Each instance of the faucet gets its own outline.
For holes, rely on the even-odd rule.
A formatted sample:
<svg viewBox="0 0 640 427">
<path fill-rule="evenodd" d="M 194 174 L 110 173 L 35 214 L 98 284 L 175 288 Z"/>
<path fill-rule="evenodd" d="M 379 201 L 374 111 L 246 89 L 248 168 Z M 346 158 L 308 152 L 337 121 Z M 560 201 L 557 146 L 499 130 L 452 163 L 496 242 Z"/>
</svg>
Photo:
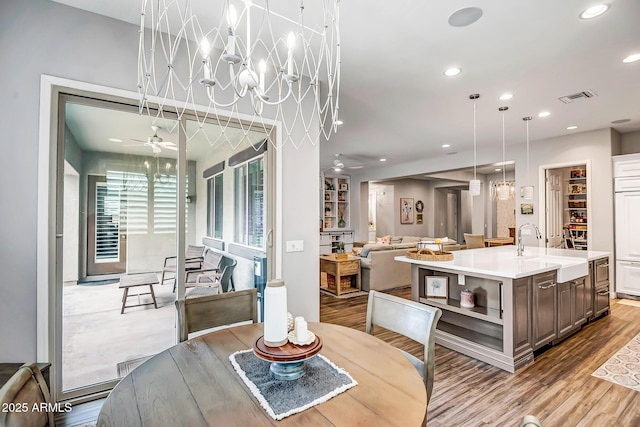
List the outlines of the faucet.
<svg viewBox="0 0 640 427">
<path fill-rule="evenodd" d="M 517 256 L 521 256 L 523 255 L 524 247 L 522 240 L 521 232 L 524 227 L 533 227 L 536 233 L 536 238 L 541 240 L 542 236 L 539 229 L 535 224 L 530 223 L 526 223 L 521 225 L 518 229 L 517 234 Z"/>
</svg>

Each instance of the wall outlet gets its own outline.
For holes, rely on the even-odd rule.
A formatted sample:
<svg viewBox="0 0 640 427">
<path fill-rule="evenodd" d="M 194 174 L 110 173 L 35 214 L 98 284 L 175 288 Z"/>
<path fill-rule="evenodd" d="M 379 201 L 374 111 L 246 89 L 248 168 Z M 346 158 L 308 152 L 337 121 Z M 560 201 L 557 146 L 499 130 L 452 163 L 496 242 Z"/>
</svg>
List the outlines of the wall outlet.
<svg viewBox="0 0 640 427">
<path fill-rule="evenodd" d="M 458 274 L 458 283 L 460 286 L 464 286 L 465 284 L 466 275 Z"/>
<path fill-rule="evenodd" d="M 304 245 L 303 240 L 294 240 L 292 241 L 286 241 L 286 246 L 285 251 L 288 252 L 302 252 L 304 249 Z"/>
</svg>

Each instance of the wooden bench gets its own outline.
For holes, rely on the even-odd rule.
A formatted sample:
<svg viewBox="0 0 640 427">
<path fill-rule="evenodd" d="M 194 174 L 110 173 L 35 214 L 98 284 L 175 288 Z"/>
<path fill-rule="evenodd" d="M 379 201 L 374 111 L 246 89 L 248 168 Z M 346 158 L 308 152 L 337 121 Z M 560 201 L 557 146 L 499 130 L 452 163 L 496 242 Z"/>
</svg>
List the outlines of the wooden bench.
<svg viewBox="0 0 640 427">
<path fill-rule="evenodd" d="M 156 309 L 158 308 L 153 288 L 153 285 L 159 283 L 158 278 L 156 273 L 143 273 L 139 274 L 121 276 L 119 288 L 124 289 L 122 300 L 121 314 L 123 314 L 125 309 L 133 307 L 153 304 Z M 141 295 L 151 295 L 153 302 L 151 303 L 140 303 L 127 306 L 126 303 L 127 298 L 131 296 L 139 296 Z M 129 295 L 129 289 L 138 286 L 149 286 L 150 292 L 146 293 L 141 293 Z"/>
</svg>

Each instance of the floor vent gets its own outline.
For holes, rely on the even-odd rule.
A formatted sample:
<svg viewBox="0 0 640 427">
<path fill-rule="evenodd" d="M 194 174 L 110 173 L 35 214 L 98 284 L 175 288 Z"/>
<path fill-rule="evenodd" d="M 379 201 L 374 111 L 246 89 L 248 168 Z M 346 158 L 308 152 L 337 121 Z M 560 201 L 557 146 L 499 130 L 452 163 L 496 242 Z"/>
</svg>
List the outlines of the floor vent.
<svg viewBox="0 0 640 427">
<path fill-rule="evenodd" d="M 572 103 L 574 100 L 582 98 L 591 98 L 597 96 L 597 94 L 590 90 L 585 90 L 587 91 L 584 91 L 569 95 L 558 98 L 560 101 L 566 104 Z"/>
</svg>

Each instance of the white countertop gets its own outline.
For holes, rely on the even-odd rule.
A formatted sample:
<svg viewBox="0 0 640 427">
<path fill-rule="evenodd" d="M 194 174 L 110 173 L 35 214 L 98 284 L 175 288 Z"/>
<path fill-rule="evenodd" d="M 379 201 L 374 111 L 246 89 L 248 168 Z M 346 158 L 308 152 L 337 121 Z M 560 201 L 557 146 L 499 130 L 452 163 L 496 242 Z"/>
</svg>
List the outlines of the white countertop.
<svg viewBox="0 0 640 427">
<path fill-rule="evenodd" d="M 534 247 L 525 247 L 523 256 L 518 257 L 516 253 L 516 246 L 511 245 L 487 248 L 453 251 L 454 257 L 453 261 L 422 261 L 411 259 L 405 256 L 395 257 L 397 261 L 412 263 L 437 268 L 443 268 L 464 273 L 476 273 L 515 279 L 555 270 L 566 269 L 573 269 L 577 271 L 586 271 L 582 275 L 586 275 L 588 270 L 588 261 L 609 256 L 609 252 L 575 250 Z"/>
</svg>

